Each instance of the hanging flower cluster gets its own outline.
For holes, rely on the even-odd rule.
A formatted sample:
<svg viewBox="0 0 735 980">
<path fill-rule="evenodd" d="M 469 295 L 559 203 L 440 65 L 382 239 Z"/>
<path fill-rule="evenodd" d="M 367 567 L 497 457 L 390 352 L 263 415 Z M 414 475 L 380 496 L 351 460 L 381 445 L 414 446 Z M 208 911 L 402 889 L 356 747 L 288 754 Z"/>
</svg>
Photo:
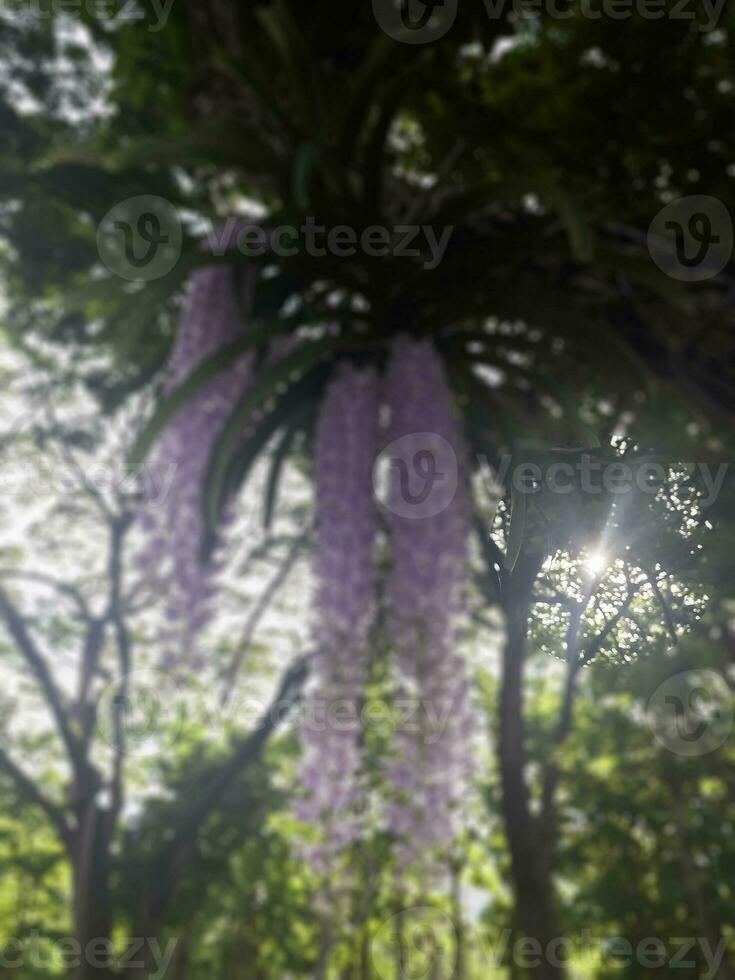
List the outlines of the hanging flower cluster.
<svg viewBox="0 0 735 980">
<path fill-rule="evenodd" d="M 430 342 L 399 338 L 394 344 L 381 399 L 374 374 L 344 367 L 330 386 L 322 407 L 317 435 L 316 466 L 318 533 L 316 544 L 317 614 L 316 695 L 328 706 L 342 700 L 353 706 L 359 702 L 368 674 L 367 633 L 377 604 L 374 553 L 378 528 L 373 481 L 381 400 L 390 416 L 387 453 L 392 466 L 386 509 L 390 566 L 385 595 L 394 698 L 410 706 L 411 724 L 397 724 L 384 772 L 388 790 L 385 809 L 387 829 L 396 837 L 399 859 L 407 864 L 431 847 L 452 840 L 472 773 L 468 740 L 477 727 L 463 659 L 455 651 L 457 617 L 462 612 L 470 518 L 465 448 L 441 361 Z M 360 829 L 355 810 L 360 800 L 361 743 L 359 725 L 343 731 L 322 714 L 323 726 L 313 727 L 313 711 L 307 710 L 302 736 L 306 759 L 301 778 L 307 794 L 298 811 L 303 818 L 321 823 L 329 839 L 315 851 L 316 865 L 325 871 L 329 859 L 357 837 Z"/>
<path fill-rule="evenodd" d="M 377 519 L 371 477 L 378 441 L 378 380 L 375 372 L 342 364 L 328 386 L 318 419 L 315 450 L 317 516 L 315 548 L 316 600 L 315 654 L 312 667 L 314 686 L 305 706 L 301 735 L 304 755 L 300 778 L 307 794 L 300 804 L 298 816 L 325 828 L 324 842 L 313 849 L 309 855 L 315 866 L 327 871 L 332 856 L 360 835 L 360 769 L 361 757 L 359 717 L 361 699 L 368 673 L 369 632 L 375 613 L 375 546 Z"/>
<path fill-rule="evenodd" d="M 216 441 L 252 377 L 252 357 L 244 354 L 231 366 L 208 381 L 179 409 L 158 443 L 151 471 L 168 472 L 166 497 L 147 501 L 140 518 L 146 534 L 146 548 L 139 562 L 148 582 L 164 597 L 166 624 L 163 638 L 165 663 L 175 663 L 192 656 L 196 637 L 210 616 L 215 562 L 204 560 L 202 552 L 205 536 L 202 501 L 205 474 Z M 166 370 L 164 394 L 171 394 L 210 356 L 237 339 L 242 330 L 242 313 L 230 268 L 225 266 L 200 268 L 193 274 Z"/>
<path fill-rule="evenodd" d="M 469 741 L 477 723 L 463 657 L 456 653 L 458 616 L 462 611 L 467 572 L 470 517 L 466 452 L 442 363 L 430 342 L 398 338 L 387 371 L 385 397 L 390 410 L 389 444 L 396 447 L 388 504 L 391 568 L 386 588 L 387 624 L 394 655 L 393 668 L 396 697 L 413 703 L 414 725 L 398 727 L 385 772 L 392 791 L 388 807 L 388 826 L 398 838 L 400 855 L 407 863 L 432 846 L 450 840 L 456 835 L 458 815 L 472 775 Z"/>
<path fill-rule="evenodd" d="M 328 872 L 336 855 L 361 836 L 364 801 L 364 740 L 359 721 L 370 672 L 370 636 L 379 604 L 376 545 L 383 526 L 389 563 L 384 600 L 390 679 L 395 699 L 412 705 L 411 724 L 397 724 L 383 768 L 386 828 L 394 835 L 400 861 L 407 864 L 432 847 L 452 839 L 472 773 L 469 739 L 477 727 L 463 659 L 456 653 L 458 620 L 463 608 L 470 515 L 466 452 L 442 362 L 430 341 L 400 337 L 394 340 L 382 389 L 376 370 L 343 363 L 335 370 L 324 394 L 316 430 L 315 649 L 301 733 L 303 757 L 299 776 L 305 793 L 298 806 L 299 817 L 323 827 L 322 841 L 308 853 L 316 868 Z M 191 658 L 195 639 L 211 613 L 215 564 L 204 560 L 203 486 L 211 455 L 224 426 L 253 379 L 253 357 L 246 354 L 203 386 L 181 407 L 160 440 L 154 466 L 175 469 L 166 499 L 146 502 L 140 518 L 148 539 L 142 562 L 147 578 L 165 598 L 167 660 L 179 663 L 183 651 Z M 167 368 L 165 393 L 178 389 L 208 357 L 234 341 L 241 331 L 242 311 L 229 268 L 203 268 L 194 274 Z M 390 463 L 389 488 L 381 524 L 374 485 L 382 418 L 386 420 L 384 457 Z M 278 349 L 270 348 L 265 364 L 281 356 Z M 242 437 L 258 422 L 254 417 Z"/>
</svg>

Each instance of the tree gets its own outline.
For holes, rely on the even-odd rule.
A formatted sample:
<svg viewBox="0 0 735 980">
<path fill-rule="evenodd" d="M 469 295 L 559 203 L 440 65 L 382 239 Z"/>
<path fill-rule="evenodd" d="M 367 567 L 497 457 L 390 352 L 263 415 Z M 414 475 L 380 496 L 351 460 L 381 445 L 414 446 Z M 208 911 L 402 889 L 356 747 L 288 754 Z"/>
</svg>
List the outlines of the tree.
<svg viewBox="0 0 735 980">
<path fill-rule="evenodd" d="M 24 565 L 7 546 L 0 574 L 0 617 L 6 638 L 5 657 L 12 676 L 26 677 L 31 686 L 30 697 L 10 700 L 8 716 L 38 711 L 43 739 L 0 748 L 0 768 L 9 791 L 34 822 L 43 815 L 72 871 L 73 933 L 82 950 L 95 941 L 109 943 L 125 906 L 114 892 L 126 868 L 137 867 L 135 903 L 128 906 L 130 935 L 152 938 L 165 935 L 171 906 L 212 814 L 220 811 L 233 786 L 245 787 L 244 774 L 252 773 L 252 821 L 241 825 L 242 836 L 258 831 L 263 812 L 254 801 L 268 792 L 261 759 L 265 743 L 298 698 L 306 672 L 306 658 L 297 658 L 278 683 L 273 706 L 267 706 L 250 730 L 234 730 L 228 740 L 203 754 L 202 733 L 188 746 L 187 776 L 168 788 L 168 801 L 157 820 L 165 819 L 164 832 L 156 822 L 134 833 L 123 815 L 130 780 L 129 737 L 137 733 L 129 712 L 140 712 L 140 615 L 150 601 L 126 571 L 126 553 L 140 487 L 113 464 L 119 448 L 100 422 L 81 413 L 74 429 L 59 423 L 54 412 L 65 399 L 58 390 L 41 401 L 43 413 L 30 424 L 14 424 L 8 433 L 4 462 L 5 486 L 13 486 L 15 502 L 33 514 L 36 533 L 67 568 L 71 559 L 70 537 L 87 531 L 87 549 L 73 576 L 53 574 L 36 554 L 36 565 Z M 82 957 L 77 976 L 113 975 Z M 246 650 L 235 648 L 234 672 Z M 157 697 L 173 697 L 177 691 L 170 687 Z M 32 378 L 38 395 L 42 371 Z M 141 852 L 147 857 L 142 869 L 135 856 Z M 36 773 L 38 752 L 46 760 Z M 49 779 L 49 754 L 55 776 Z"/>
<path fill-rule="evenodd" d="M 87 13 L 84 21 L 94 43 L 113 54 L 108 114 L 94 114 L 79 131 L 60 108 L 60 90 L 43 67 L 59 21 L 6 25 L 4 41 L 21 40 L 28 60 L 18 67 L 18 83 L 41 100 L 42 111 L 30 115 L 8 91 L 3 104 L 12 150 L 2 168 L 12 205 L 3 216 L 13 335 L 23 345 L 25 328 L 83 354 L 112 353 L 110 368 L 84 367 L 85 381 L 109 410 L 154 378 L 169 348 L 177 293 L 191 266 L 204 263 L 193 221 L 180 263 L 158 280 L 130 285 L 100 270 L 95 233 L 105 214 L 122 199 L 152 193 L 203 218 L 222 219 L 254 200 L 266 210 L 260 222 L 272 244 L 258 261 L 233 254 L 221 258 L 250 283 L 249 332 L 229 355 L 263 351 L 275 336 L 297 340 L 280 365 L 264 367 L 247 408 L 260 422 L 234 453 L 232 437 L 218 443 L 204 498 L 213 525 L 275 436 L 285 456 L 310 444 L 315 407 L 340 357 L 383 367 L 387 349 L 399 331 L 430 337 L 446 364 L 473 453 L 499 469 L 503 454 L 551 453 L 610 445 L 610 416 L 628 421 L 638 456 L 654 450 L 685 461 L 701 451 L 722 452 L 733 405 L 726 374 L 732 355 L 732 281 L 728 270 L 700 284 L 687 286 L 654 266 L 645 244 L 646 229 L 665 202 L 692 189 L 731 200 L 729 37 L 672 16 L 651 22 L 637 15 L 620 27 L 587 19 L 518 21 L 464 5 L 451 32 L 432 45 L 402 45 L 378 30 L 370 10 L 323 2 L 306 10 L 287 2 L 240 5 L 215 2 L 176 6 L 161 34 L 146 30 L 154 21 L 113 30 Z M 525 784 L 521 699 L 528 626 L 545 556 L 558 549 L 574 554 L 599 535 L 599 512 L 571 542 L 568 514 L 527 513 L 517 494 L 503 556 L 487 541 L 486 598 L 506 609 L 508 635 L 501 745 L 505 806 L 523 928 L 544 937 L 558 929 L 550 876 L 554 860 L 543 834 L 527 856 L 533 833 Z M 452 231 L 437 268 L 427 269 L 426 255 L 340 258 L 300 247 L 294 255 L 276 255 L 271 236 L 278 226 L 302 227 L 309 219 L 329 228 L 344 224 L 355 230 L 411 224 Z M 599 632 L 584 632 L 594 598 L 568 604 L 568 684 L 556 736 L 561 750 L 567 737 L 578 672 L 606 641 L 623 646 L 637 589 L 649 588 L 656 602 L 667 566 L 636 538 L 641 566 Z M 149 443 L 189 390 L 162 404 L 145 441 Z M 96 83 L 87 47 L 72 49 L 85 73 L 82 100 Z M 552 825 L 557 777 L 553 761 L 546 767 L 546 816 Z M 27 639 L 9 596 L 5 617 L 21 647 Z M 55 711 L 61 735 L 83 762 L 61 707 Z M 229 361 L 210 362 L 198 381 L 211 380 Z M 280 465 L 274 462 L 271 501 L 276 500 Z M 664 596 L 660 614 L 677 630 Z M 91 794 L 90 775 L 82 765 L 80 780 Z M 116 613 L 106 624 L 121 639 Z"/>
</svg>

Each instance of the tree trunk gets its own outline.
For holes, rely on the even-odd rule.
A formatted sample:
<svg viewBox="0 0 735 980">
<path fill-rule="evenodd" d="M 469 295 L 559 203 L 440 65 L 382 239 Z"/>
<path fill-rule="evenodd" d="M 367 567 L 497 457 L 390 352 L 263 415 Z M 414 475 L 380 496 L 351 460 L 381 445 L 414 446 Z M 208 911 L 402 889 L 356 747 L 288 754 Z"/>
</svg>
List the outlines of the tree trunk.
<svg viewBox="0 0 735 980">
<path fill-rule="evenodd" d="M 99 980 L 112 977 L 111 917 L 109 887 L 110 859 L 109 854 L 108 815 L 92 799 L 83 810 L 83 816 L 72 851 L 74 898 L 74 921 L 76 938 L 81 948 L 80 962 L 75 972 L 75 980 Z"/>
<path fill-rule="evenodd" d="M 664 776 L 669 787 L 674 820 L 677 830 L 677 842 L 683 883 L 695 916 L 695 920 L 703 938 L 707 939 L 712 950 L 716 950 L 723 941 L 725 930 L 706 892 L 700 871 L 695 862 L 688 827 L 688 820 L 685 803 L 687 796 L 687 789 L 683 782 L 678 784 L 672 774 L 668 773 Z M 732 980 L 733 976 L 731 967 L 728 942 L 725 956 L 716 974 L 717 980 Z"/>
<path fill-rule="evenodd" d="M 531 947 L 524 950 L 524 961 L 535 965 L 526 967 L 529 975 L 540 980 L 557 980 L 566 976 L 566 971 L 553 957 L 550 963 L 546 955 L 548 944 L 561 936 L 552 878 L 552 846 L 548 828 L 540 826 L 531 812 L 528 787 L 525 778 L 525 762 L 523 707 L 523 689 L 530 575 L 524 578 L 525 587 L 516 584 L 521 576 L 517 573 L 515 589 L 506 597 L 507 639 L 504 655 L 500 705 L 500 725 L 499 748 L 502 795 L 502 810 L 510 854 L 517 923 L 522 935 L 516 938 L 534 940 L 541 945 L 539 957 L 533 952 L 526 957 Z"/>
</svg>

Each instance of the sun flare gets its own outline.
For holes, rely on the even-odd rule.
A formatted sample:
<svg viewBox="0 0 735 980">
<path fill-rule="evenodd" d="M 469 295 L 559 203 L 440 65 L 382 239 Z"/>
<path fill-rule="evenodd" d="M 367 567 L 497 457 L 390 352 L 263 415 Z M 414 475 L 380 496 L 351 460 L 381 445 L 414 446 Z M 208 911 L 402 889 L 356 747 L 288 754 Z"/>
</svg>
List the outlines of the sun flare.
<svg viewBox="0 0 735 980">
<path fill-rule="evenodd" d="M 606 554 L 600 551 L 596 551 L 588 554 L 584 562 L 586 569 L 595 574 L 598 575 L 603 572 L 607 565 L 609 560 Z"/>
</svg>

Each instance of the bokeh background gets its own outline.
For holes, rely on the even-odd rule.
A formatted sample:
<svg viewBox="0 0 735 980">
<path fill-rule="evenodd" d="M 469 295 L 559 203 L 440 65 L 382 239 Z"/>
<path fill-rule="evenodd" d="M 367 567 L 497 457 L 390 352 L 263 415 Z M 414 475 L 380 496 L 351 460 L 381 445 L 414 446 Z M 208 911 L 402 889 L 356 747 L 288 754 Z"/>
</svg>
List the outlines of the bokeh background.
<svg viewBox="0 0 735 980">
<path fill-rule="evenodd" d="M 166 977 L 170 980 L 582 978 L 735 976 L 735 546 L 732 468 L 735 191 L 733 9 L 714 0 L 543 0 L 539 3 L 246 0 L 3 0 L 0 4 L 0 878 L 0 968 L 20 977 Z M 317 593 L 325 526 L 344 533 L 350 566 L 350 509 L 375 493 L 382 526 L 397 517 L 377 469 L 357 477 L 338 453 L 331 496 L 320 496 L 319 415 L 342 363 L 383 378 L 406 337 L 432 351 L 442 375 L 418 374 L 430 434 L 435 403 L 450 397 L 469 543 L 462 600 L 450 647 L 471 683 L 475 720 L 455 749 L 473 773 L 442 824 L 449 770 L 427 769 L 438 796 L 415 790 L 413 820 L 399 832 L 381 815 L 381 762 L 401 726 L 386 681 L 391 647 L 378 625 L 370 638 L 372 672 L 362 696 L 377 712 L 360 739 L 366 772 L 359 830 L 330 850 L 336 830 L 303 818 L 304 695 L 315 683 L 314 641 L 325 614 Z M 245 404 L 225 394 L 243 355 L 256 379 Z M 206 593 L 209 613 L 189 633 L 188 607 L 169 601 L 181 584 L 192 603 Z M 440 610 L 451 605 L 439 536 L 432 584 Z M 243 331 L 219 336 L 231 288 Z M 212 440 L 213 421 L 239 410 L 228 439 Z M 165 572 L 152 580 L 142 557 L 153 540 Z M 186 580 L 186 559 L 209 567 L 216 542 L 214 575 Z M 179 363 L 190 332 L 197 350 Z"/>
</svg>

